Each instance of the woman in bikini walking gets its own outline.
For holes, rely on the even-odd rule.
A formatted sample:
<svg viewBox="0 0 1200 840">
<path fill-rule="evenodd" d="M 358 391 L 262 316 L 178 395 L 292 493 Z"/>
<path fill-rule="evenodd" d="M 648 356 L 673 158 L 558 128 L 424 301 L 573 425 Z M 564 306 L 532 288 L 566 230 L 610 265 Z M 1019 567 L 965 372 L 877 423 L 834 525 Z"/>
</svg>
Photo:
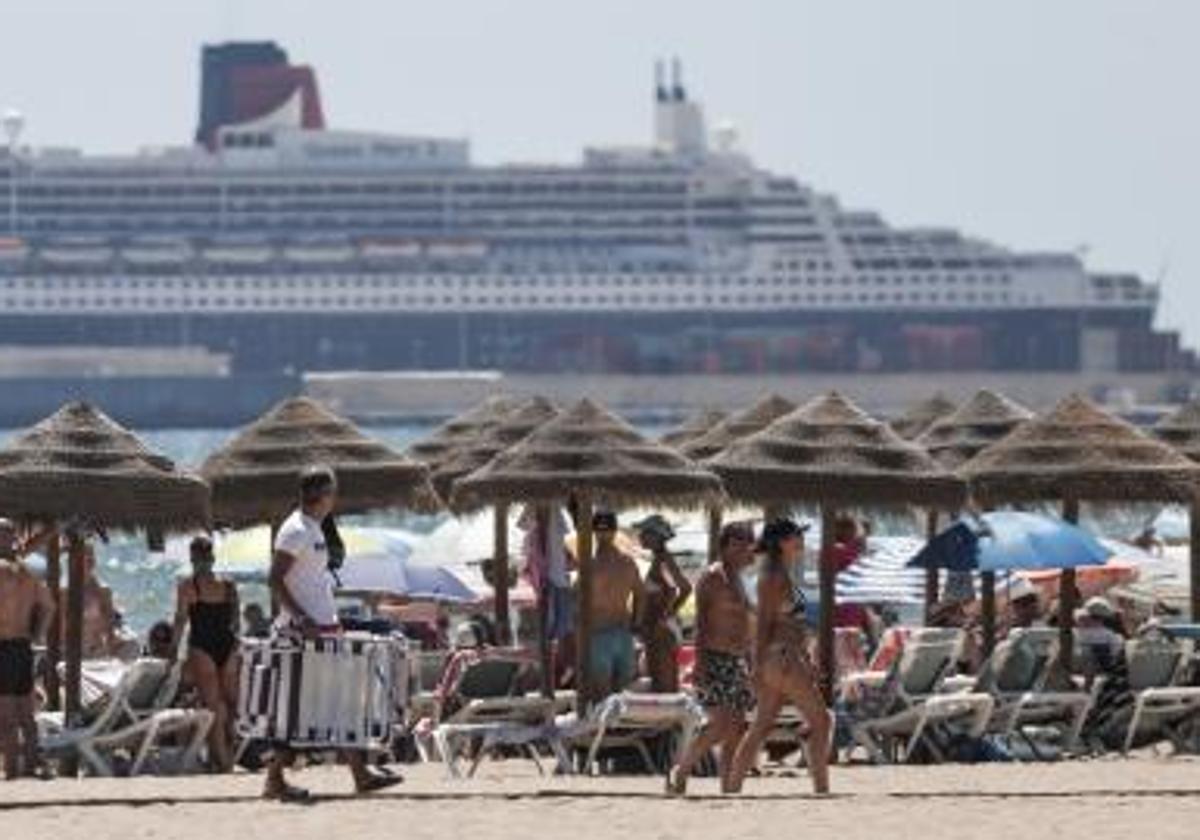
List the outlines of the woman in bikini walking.
<svg viewBox="0 0 1200 840">
<path fill-rule="evenodd" d="M 805 601 L 803 593 L 794 583 L 791 570 L 803 555 L 805 529 L 788 519 L 777 519 L 765 525 L 758 547 L 765 555 L 758 581 L 756 652 L 754 674 L 758 700 L 756 718 L 738 746 L 729 775 L 729 792 L 737 792 L 785 703 L 790 702 L 798 708 L 808 725 L 807 756 L 814 792 L 823 794 L 829 791 L 828 764 L 833 721 L 819 690 L 816 671 L 807 653 L 807 633 L 804 616 Z"/>
</svg>

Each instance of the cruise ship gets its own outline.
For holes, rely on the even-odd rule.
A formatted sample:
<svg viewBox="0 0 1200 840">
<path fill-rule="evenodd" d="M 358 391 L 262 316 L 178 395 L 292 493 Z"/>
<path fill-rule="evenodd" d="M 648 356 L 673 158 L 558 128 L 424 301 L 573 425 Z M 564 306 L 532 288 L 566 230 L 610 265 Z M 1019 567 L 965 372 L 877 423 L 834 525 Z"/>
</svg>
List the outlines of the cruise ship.
<svg viewBox="0 0 1200 840">
<path fill-rule="evenodd" d="M 1093 271 L 1074 253 L 1030 253 L 943 228 L 896 228 L 875 212 L 843 207 L 835 196 L 754 164 L 728 125 L 711 132 L 675 61 L 658 63 L 652 85 L 653 137 L 645 145 L 587 148 L 576 165 L 474 165 L 468 140 L 337 130 L 326 126 L 316 73 L 273 43 L 223 43 L 202 48 L 199 120 L 192 144 L 116 157 L 21 145 L 22 116 L 5 114 L 6 147 L 0 158 L 0 344 L 203 348 L 229 356 L 234 374 L 343 370 L 492 370 L 534 373 L 729 373 L 973 371 L 1191 372 L 1198 365 L 1175 333 L 1154 329 L 1158 288 L 1133 274 Z"/>
</svg>

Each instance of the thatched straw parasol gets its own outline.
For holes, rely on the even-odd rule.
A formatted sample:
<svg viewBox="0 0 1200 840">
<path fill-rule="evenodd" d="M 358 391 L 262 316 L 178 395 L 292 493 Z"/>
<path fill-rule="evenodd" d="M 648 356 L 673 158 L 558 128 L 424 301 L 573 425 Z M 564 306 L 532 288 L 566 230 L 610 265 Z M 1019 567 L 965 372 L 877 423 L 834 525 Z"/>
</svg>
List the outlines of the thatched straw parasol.
<svg viewBox="0 0 1200 840">
<path fill-rule="evenodd" d="M 957 469 L 984 449 L 1003 438 L 1034 416 L 1031 411 L 1002 395 L 983 388 L 956 410 L 936 421 L 916 439 L 916 443 L 926 449 L 941 466 L 952 470 Z M 982 623 L 984 656 L 991 655 L 995 633 L 995 574 L 986 571 L 982 576 Z M 929 568 L 926 573 L 926 609 L 929 616 L 938 597 L 939 573 L 938 568 Z M 931 539 L 937 532 L 937 512 L 930 510 L 928 532 Z"/>
<path fill-rule="evenodd" d="M 901 438 L 890 426 L 873 418 L 836 392 L 815 399 L 762 431 L 732 445 L 706 463 L 723 481 L 732 499 L 766 506 L 813 502 L 822 506 L 822 543 L 819 568 L 821 600 L 821 619 L 819 643 L 823 690 L 830 699 L 834 675 L 833 616 L 835 605 L 835 580 L 831 563 L 837 507 L 871 504 L 893 505 L 912 504 L 948 508 L 960 506 L 966 493 L 962 481 L 939 466 L 925 450 Z"/>
<path fill-rule="evenodd" d="M 1150 431 L 1152 436 L 1165 443 L 1195 462 L 1200 462 L 1200 400 L 1193 400 L 1159 421 Z M 1190 597 L 1191 616 L 1193 621 L 1200 621 L 1200 502 L 1193 500 L 1190 509 L 1190 576 L 1191 580 Z"/>
<path fill-rule="evenodd" d="M 542 425 L 520 443 L 496 456 L 489 464 L 455 483 L 450 501 L 454 511 L 474 510 L 488 504 L 537 503 L 561 503 L 573 499 L 577 505 L 579 573 L 579 620 L 577 652 L 580 696 L 585 704 L 593 699 L 589 678 L 592 579 L 590 518 L 593 501 L 615 506 L 650 504 L 685 507 L 716 504 L 722 497 L 719 479 L 672 449 L 642 437 L 633 427 L 586 399 Z"/>
<path fill-rule="evenodd" d="M 474 438 L 462 440 L 456 451 L 447 454 L 433 471 L 432 480 L 435 488 L 443 499 L 449 499 L 456 481 L 485 466 L 499 454 L 525 439 L 534 431 L 556 416 L 560 411 L 548 400 L 541 397 L 534 397 L 509 410 L 504 416 L 478 431 Z"/>
<path fill-rule="evenodd" d="M 436 470 L 443 460 L 457 452 L 461 446 L 477 439 L 478 435 L 494 426 L 509 413 L 522 404 L 520 399 L 510 395 L 494 395 L 438 426 L 428 435 L 410 446 L 405 452 L 408 456 L 429 466 L 431 472 Z"/>
<path fill-rule="evenodd" d="M 558 409 L 549 401 L 540 397 L 534 397 L 514 407 L 507 408 L 503 416 L 479 430 L 474 438 L 462 440 L 456 451 L 446 453 L 439 461 L 439 465 L 433 477 L 433 485 L 444 500 L 450 497 L 454 482 L 484 466 L 499 454 L 524 439 L 536 429 L 558 414 Z M 510 629 L 507 570 L 509 561 L 508 532 L 508 504 L 498 503 L 494 511 L 494 551 L 492 560 L 495 585 L 495 617 L 501 645 L 510 642 Z"/>
<path fill-rule="evenodd" d="M 1068 396 L 1050 412 L 1028 422 L 962 466 L 959 473 L 969 481 L 974 498 L 985 506 L 1013 503 L 1056 500 L 1064 504 L 1064 520 L 1077 522 L 1080 501 L 1192 501 L 1200 484 L 1200 466 L 1126 422 L 1107 413 L 1079 395 Z M 1074 605 L 1074 571 L 1063 570 L 1060 600 L 1060 624 L 1063 634 L 1060 652 L 1066 665 L 1070 662 L 1072 613 Z"/>
<path fill-rule="evenodd" d="M 1167 444 L 1196 462 L 1200 462 L 1200 400 L 1193 400 L 1163 418 L 1151 428 L 1150 432 L 1153 437 Z"/>
<path fill-rule="evenodd" d="M 0 512 L 11 518 L 62 522 L 76 519 L 100 527 L 124 530 L 170 531 L 209 525 L 209 490 L 201 478 L 178 471 L 171 460 L 152 451 L 137 437 L 91 405 L 75 401 L 11 440 L 0 452 Z"/>
<path fill-rule="evenodd" d="M 502 453 L 483 468 L 455 482 L 450 502 L 455 511 L 471 511 L 495 502 L 559 502 L 583 491 L 616 507 L 646 504 L 693 507 L 722 499 L 719 479 L 672 449 L 644 438 L 629 424 L 586 399 L 543 425 L 519 444 Z"/>
<path fill-rule="evenodd" d="M 712 427 L 709 431 L 685 444 L 679 448 L 688 458 L 699 461 L 713 457 L 734 442 L 764 429 L 772 422 L 796 409 L 796 404 L 778 395 L 772 394 L 745 410 L 732 414 Z"/>
<path fill-rule="evenodd" d="M 659 442 L 677 449 L 709 432 L 713 427 L 728 417 L 728 412 L 718 409 L 704 409 L 692 415 L 676 428 L 664 434 L 659 438 Z"/>
<path fill-rule="evenodd" d="M 891 423 L 892 428 L 905 439 L 912 440 L 921 435 L 938 420 L 951 414 L 956 408 L 956 404 L 943 394 L 939 392 L 913 405 L 903 414 Z"/>
<path fill-rule="evenodd" d="M 356 426 L 312 399 L 301 397 L 283 401 L 241 431 L 205 461 L 200 472 L 212 485 L 214 518 L 223 525 L 235 527 L 261 523 L 277 523 L 295 506 L 299 473 L 311 464 L 332 467 L 338 477 L 339 510 L 352 513 L 385 508 L 411 508 L 423 510 L 435 509 L 438 501 L 429 483 L 427 468 L 362 433 Z"/>
<path fill-rule="evenodd" d="M 1028 422 L 963 465 L 960 472 L 969 482 L 975 499 L 985 505 L 1051 500 L 1100 501 L 1190 501 L 1200 479 L 1200 468 L 1168 446 L 1148 436 L 1130 424 L 1102 410 L 1081 396 L 1073 395 L 1060 402 L 1051 412 Z"/>
<path fill-rule="evenodd" d="M 69 724 L 76 725 L 80 709 L 85 530 L 86 526 L 124 530 L 144 529 L 159 533 L 209 525 L 209 489 L 200 478 L 177 470 L 172 460 L 150 450 L 141 440 L 89 404 L 74 402 L 10 441 L 0 452 L 0 513 L 9 518 L 65 524 L 69 543 L 68 596 L 66 630 L 66 713 Z M 57 600 L 59 573 L 57 566 L 58 539 L 54 535 L 48 555 L 47 577 Z M 50 641 L 51 670 L 56 673 L 59 637 L 53 629 Z M 77 768 L 69 761 L 64 767 L 71 773 Z"/>
<path fill-rule="evenodd" d="M 904 440 L 886 424 L 875 419 L 836 392 L 811 401 L 802 408 L 778 420 L 760 432 L 730 445 L 725 451 L 705 463 L 721 477 L 732 499 L 769 506 L 811 501 L 834 505 L 889 504 L 913 504 L 951 508 L 960 505 L 965 495 L 963 482 L 937 464 L 921 447 Z"/>
<path fill-rule="evenodd" d="M 954 470 L 1034 416 L 1032 412 L 1003 395 L 984 389 L 951 413 L 934 422 L 915 442 L 930 453 L 939 464 L 948 469 Z"/>
</svg>

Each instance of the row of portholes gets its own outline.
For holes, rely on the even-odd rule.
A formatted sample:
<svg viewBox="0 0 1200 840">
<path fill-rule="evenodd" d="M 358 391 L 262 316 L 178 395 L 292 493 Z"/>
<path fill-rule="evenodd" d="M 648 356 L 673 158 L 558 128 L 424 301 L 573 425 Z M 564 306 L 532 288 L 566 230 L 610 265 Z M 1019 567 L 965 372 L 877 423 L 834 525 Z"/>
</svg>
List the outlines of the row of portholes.
<svg viewBox="0 0 1200 840">
<path fill-rule="evenodd" d="M 1030 302 L 1024 295 L 1012 300 L 1009 294 L 976 294 L 896 292 L 869 294 L 788 294 L 778 293 L 748 297 L 685 294 L 609 295 L 567 294 L 559 296 L 517 295 L 500 296 L 472 295 L 375 295 L 352 298 L 344 295 L 282 295 L 271 298 L 256 297 L 193 297 L 189 295 L 172 297 L 105 296 L 87 297 L 24 297 L 8 302 L 8 306 L 34 309 L 79 308 L 94 310 L 179 308 L 192 309 L 227 308 L 272 309 L 302 307 L 453 306 L 486 306 L 502 308 L 525 306 L 549 307 L 562 306 L 721 306 L 807 305 L 968 304 L 1042 303 L 1040 296 Z"/>
</svg>

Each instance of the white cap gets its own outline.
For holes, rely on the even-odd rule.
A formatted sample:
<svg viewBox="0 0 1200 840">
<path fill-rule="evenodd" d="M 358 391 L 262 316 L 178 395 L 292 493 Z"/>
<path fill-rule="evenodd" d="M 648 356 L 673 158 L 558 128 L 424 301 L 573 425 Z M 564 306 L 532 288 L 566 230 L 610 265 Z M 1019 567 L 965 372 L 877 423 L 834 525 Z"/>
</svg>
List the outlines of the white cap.
<svg viewBox="0 0 1200 840">
<path fill-rule="evenodd" d="M 1024 577 L 1014 577 L 1008 588 L 1008 599 L 1010 603 L 1024 598 L 1033 597 L 1040 597 L 1039 589 Z"/>
</svg>

